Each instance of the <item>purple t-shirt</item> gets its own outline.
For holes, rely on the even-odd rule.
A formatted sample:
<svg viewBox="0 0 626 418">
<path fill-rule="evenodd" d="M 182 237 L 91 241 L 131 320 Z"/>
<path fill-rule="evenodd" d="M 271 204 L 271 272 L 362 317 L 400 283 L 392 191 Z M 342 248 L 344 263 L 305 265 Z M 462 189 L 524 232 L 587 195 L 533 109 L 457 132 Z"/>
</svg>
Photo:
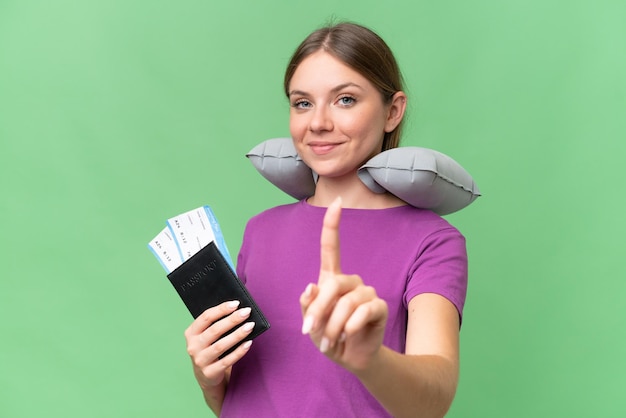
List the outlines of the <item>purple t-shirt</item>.
<svg viewBox="0 0 626 418">
<path fill-rule="evenodd" d="M 248 354 L 234 365 L 222 411 L 222 417 L 380 417 L 389 415 L 353 375 L 321 354 L 307 336 L 301 334 L 302 320 L 299 298 L 308 283 L 317 282 L 320 265 L 320 235 L 325 208 L 312 206 L 303 201 L 270 209 L 252 218 L 247 225 L 237 263 L 237 271 L 272 327 L 255 340 Z M 383 344 L 399 352 L 404 352 L 407 321 L 407 307 L 410 300 L 420 293 L 437 293 L 454 303 L 461 316 L 467 288 L 467 259 L 464 236 L 444 219 L 432 212 L 407 205 L 379 210 L 343 209 L 340 224 L 341 266 L 343 273 L 360 275 L 366 285 L 371 285 L 388 304 L 389 315 Z"/>
</svg>

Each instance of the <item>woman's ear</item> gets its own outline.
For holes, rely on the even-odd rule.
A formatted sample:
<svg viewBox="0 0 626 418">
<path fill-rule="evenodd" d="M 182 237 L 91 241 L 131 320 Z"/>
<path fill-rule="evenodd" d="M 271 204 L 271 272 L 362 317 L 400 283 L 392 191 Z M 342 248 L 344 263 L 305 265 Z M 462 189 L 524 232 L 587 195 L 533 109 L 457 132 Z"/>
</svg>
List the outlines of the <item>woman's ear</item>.
<svg viewBox="0 0 626 418">
<path fill-rule="evenodd" d="M 401 122 L 405 112 L 406 108 L 407 101 L 407 97 L 405 93 L 401 91 L 397 91 L 392 97 L 391 102 L 389 106 L 388 114 L 385 126 L 385 132 L 392 132 Z"/>
</svg>

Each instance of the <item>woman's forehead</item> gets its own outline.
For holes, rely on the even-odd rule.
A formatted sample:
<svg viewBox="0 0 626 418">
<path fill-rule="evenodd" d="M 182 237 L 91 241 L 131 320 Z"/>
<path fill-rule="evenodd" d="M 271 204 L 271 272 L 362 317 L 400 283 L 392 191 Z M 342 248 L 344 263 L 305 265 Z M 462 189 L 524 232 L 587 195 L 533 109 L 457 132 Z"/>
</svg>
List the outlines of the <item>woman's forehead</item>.
<svg viewBox="0 0 626 418">
<path fill-rule="evenodd" d="M 372 87 L 370 82 L 361 74 L 334 56 L 322 50 L 320 50 L 310 55 L 301 62 L 296 69 L 290 81 L 289 91 L 307 91 L 310 89 L 334 89 L 340 86 L 353 86 L 358 88 L 367 89 Z"/>
</svg>

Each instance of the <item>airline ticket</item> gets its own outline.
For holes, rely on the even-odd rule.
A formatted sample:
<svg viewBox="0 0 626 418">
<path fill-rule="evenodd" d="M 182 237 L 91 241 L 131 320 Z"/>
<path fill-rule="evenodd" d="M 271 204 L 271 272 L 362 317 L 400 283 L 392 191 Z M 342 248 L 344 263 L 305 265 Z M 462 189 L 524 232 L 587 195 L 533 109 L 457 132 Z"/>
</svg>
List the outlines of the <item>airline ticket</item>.
<svg viewBox="0 0 626 418">
<path fill-rule="evenodd" d="M 209 206 L 205 205 L 178 215 L 167 220 L 166 227 L 162 230 L 147 245 L 159 261 L 168 274 L 174 270 L 208 244 L 213 241 L 233 270 L 234 266 L 217 219 Z"/>
</svg>

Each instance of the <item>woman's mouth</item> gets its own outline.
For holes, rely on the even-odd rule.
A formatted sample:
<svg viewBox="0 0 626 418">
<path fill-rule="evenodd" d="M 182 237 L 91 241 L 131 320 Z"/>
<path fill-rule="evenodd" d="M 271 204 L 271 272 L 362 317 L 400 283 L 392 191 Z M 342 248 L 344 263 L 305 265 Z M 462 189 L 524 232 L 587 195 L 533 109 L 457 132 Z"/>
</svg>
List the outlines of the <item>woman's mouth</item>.
<svg viewBox="0 0 626 418">
<path fill-rule="evenodd" d="M 323 155 L 329 153 L 339 146 L 341 144 L 339 143 L 312 143 L 308 145 L 315 155 Z"/>
</svg>

